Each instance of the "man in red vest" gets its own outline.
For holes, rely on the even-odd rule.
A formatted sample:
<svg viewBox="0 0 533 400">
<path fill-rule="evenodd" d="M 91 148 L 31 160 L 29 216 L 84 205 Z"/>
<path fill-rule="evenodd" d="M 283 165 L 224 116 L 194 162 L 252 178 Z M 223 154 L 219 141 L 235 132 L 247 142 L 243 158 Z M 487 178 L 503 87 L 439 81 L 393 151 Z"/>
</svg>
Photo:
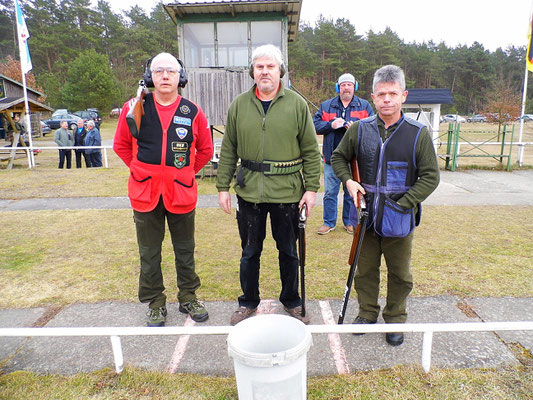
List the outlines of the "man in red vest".
<svg viewBox="0 0 533 400">
<path fill-rule="evenodd" d="M 134 214 L 140 257 L 139 300 L 149 305 L 148 326 L 163 326 L 167 315 L 165 290 L 161 268 L 161 248 L 165 232 L 165 218 L 168 225 L 174 250 L 180 312 L 189 314 L 194 321 L 201 322 L 208 319 L 208 313 L 203 304 L 197 300 L 196 293 L 200 286 L 200 280 L 195 271 L 194 250 L 194 226 L 197 197 L 197 184 L 194 176 L 212 158 L 213 148 L 207 119 L 200 107 L 178 94 L 178 85 L 184 86 L 186 82 L 185 72 L 176 58 L 169 53 L 159 53 L 152 61 L 146 75 L 153 83 L 155 90 L 145 96 L 144 111 L 137 138 L 131 135 L 125 118 L 132 103 L 126 103 L 119 118 L 114 141 L 114 150 L 130 169 L 128 192 Z"/>
</svg>

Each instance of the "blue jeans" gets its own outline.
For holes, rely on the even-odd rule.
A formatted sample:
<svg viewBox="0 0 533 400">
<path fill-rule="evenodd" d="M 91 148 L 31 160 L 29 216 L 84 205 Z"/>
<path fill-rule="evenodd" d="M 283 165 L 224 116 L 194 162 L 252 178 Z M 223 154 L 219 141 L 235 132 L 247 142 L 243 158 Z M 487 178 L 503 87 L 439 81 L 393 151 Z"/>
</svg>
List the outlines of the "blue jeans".
<svg viewBox="0 0 533 400">
<path fill-rule="evenodd" d="M 339 190 L 341 183 L 335 174 L 330 164 L 324 163 L 324 181 L 325 191 L 323 199 L 323 216 L 324 224 L 332 228 L 336 227 L 337 217 L 337 201 Z M 344 195 L 342 215 L 342 219 L 345 226 L 351 225 L 349 217 L 350 208 L 353 203 L 352 198 L 344 186 Z"/>
</svg>

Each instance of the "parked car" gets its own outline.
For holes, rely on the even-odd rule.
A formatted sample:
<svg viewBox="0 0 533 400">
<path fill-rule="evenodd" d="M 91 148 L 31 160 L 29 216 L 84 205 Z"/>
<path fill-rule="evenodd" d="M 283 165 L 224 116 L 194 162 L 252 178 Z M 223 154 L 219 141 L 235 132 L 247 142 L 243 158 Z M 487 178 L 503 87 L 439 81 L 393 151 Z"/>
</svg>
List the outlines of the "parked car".
<svg viewBox="0 0 533 400">
<path fill-rule="evenodd" d="M 97 108 L 87 108 L 87 112 L 88 111 L 92 112 L 96 114 L 98 119 L 98 124 L 100 124 L 102 123 L 102 119 L 101 114 Z"/>
<path fill-rule="evenodd" d="M 68 114 L 71 112 L 67 109 L 57 109 L 57 111 L 56 109 L 52 115 L 52 117 L 57 116 L 55 115 Z"/>
<path fill-rule="evenodd" d="M 529 122 L 533 121 L 533 114 L 525 114 L 521 117 L 518 117 L 516 120 L 516 121 L 520 121 L 521 118 L 525 121 L 523 122 Z"/>
<path fill-rule="evenodd" d="M 480 122 L 487 122 L 487 119 L 485 115 L 481 114 L 477 114 L 475 115 L 467 118 L 467 122 L 475 122 L 473 123 Z"/>
<path fill-rule="evenodd" d="M 45 135 L 51 133 L 51 128 L 45 122 L 41 120 L 40 123 L 41 132 L 43 136 L 47 136 Z"/>
<path fill-rule="evenodd" d="M 457 114 L 446 114 L 441 118 L 441 122 L 451 122 L 466 123 L 466 119 L 463 117 Z"/>
<path fill-rule="evenodd" d="M 112 118 L 116 117 L 117 118 L 119 117 L 122 110 L 122 108 L 113 108 L 110 112 L 109 116 Z"/>
<path fill-rule="evenodd" d="M 84 111 L 77 111 L 72 114 L 76 115 L 86 121 L 90 120 L 94 121 L 97 128 L 99 128 L 102 119 L 100 118 L 96 112 L 92 111 L 82 110 Z"/>
<path fill-rule="evenodd" d="M 60 127 L 60 122 L 64 120 L 68 121 L 68 127 L 72 130 L 73 130 L 77 128 L 77 120 L 81 120 L 86 121 L 76 115 L 70 114 L 58 114 L 60 115 L 53 116 L 49 119 L 42 121 L 52 129 L 59 129 Z"/>
</svg>

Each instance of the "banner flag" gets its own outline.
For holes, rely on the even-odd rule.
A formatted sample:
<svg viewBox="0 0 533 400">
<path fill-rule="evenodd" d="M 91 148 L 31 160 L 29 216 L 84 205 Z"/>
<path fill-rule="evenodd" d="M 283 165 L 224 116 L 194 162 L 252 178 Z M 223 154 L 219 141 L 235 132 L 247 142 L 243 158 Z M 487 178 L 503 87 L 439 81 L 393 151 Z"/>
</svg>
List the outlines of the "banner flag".
<svg viewBox="0 0 533 400">
<path fill-rule="evenodd" d="M 20 57 L 21 67 L 23 74 L 28 73 L 32 68 L 32 64 L 27 41 L 30 37 L 18 0 L 14 0 L 15 4 L 16 17 L 17 23 L 18 38 Z"/>
<path fill-rule="evenodd" d="M 533 14 L 529 23 L 528 40 L 526 56 L 527 60 L 527 69 L 532 72 L 533 72 Z"/>
</svg>

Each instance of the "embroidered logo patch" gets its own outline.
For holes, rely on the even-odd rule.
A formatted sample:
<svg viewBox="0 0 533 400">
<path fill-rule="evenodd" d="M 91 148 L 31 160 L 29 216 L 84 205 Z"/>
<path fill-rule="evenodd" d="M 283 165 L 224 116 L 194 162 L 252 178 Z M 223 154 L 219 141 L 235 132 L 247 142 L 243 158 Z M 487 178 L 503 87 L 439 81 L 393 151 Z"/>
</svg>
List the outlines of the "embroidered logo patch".
<svg viewBox="0 0 533 400">
<path fill-rule="evenodd" d="M 182 125 L 191 126 L 191 119 L 182 117 L 174 116 L 173 123 L 174 121 L 174 124 Z"/>
<path fill-rule="evenodd" d="M 184 114 L 188 114 L 192 111 L 190 109 L 187 105 L 183 105 L 180 107 L 180 111 Z"/>
<path fill-rule="evenodd" d="M 187 135 L 188 133 L 187 129 L 183 128 L 176 128 L 176 132 L 177 134 L 180 139 L 184 139 Z"/>
<path fill-rule="evenodd" d="M 183 152 L 187 152 L 189 148 L 189 144 L 186 142 L 172 142 L 172 151 L 176 153 L 178 152 L 182 153 Z"/>
<path fill-rule="evenodd" d="M 183 168 L 186 164 L 186 155 L 182 153 L 176 153 L 174 156 L 174 165 L 179 169 Z"/>
</svg>

